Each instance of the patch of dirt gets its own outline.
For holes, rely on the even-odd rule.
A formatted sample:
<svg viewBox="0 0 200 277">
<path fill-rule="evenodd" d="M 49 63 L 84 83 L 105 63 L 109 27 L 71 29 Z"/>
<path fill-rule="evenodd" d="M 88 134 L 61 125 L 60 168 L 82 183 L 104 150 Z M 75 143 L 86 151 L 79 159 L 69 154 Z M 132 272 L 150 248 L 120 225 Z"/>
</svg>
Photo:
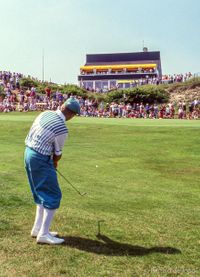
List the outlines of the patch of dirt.
<svg viewBox="0 0 200 277">
<path fill-rule="evenodd" d="M 195 100 L 200 100 L 200 86 L 198 87 L 192 88 L 188 87 L 183 89 L 184 88 L 178 88 L 172 91 L 170 91 L 168 90 L 170 97 L 170 102 L 173 103 L 178 103 L 180 101 L 184 101 L 188 103 L 189 103 Z"/>
</svg>

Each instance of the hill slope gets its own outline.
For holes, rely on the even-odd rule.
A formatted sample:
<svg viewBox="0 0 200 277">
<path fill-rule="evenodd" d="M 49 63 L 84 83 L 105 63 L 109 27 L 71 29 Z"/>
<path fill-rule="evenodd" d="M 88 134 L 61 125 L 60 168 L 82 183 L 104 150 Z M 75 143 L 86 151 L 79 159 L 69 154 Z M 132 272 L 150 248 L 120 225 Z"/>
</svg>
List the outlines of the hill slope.
<svg viewBox="0 0 200 277">
<path fill-rule="evenodd" d="M 183 101 L 190 102 L 196 99 L 199 100 L 200 100 L 200 78 L 195 78 L 183 83 L 178 83 L 169 85 L 166 89 L 170 96 L 170 102 L 176 103 L 180 101 Z"/>
</svg>

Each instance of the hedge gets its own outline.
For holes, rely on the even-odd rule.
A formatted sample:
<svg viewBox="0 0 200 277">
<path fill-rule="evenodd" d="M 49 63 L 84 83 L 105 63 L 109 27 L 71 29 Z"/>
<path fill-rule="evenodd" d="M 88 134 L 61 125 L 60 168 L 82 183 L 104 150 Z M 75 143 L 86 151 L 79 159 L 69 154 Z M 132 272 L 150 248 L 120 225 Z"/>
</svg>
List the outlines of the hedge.
<svg viewBox="0 0 200 277">
<path fill-rule="evenodd" d="M 22 87 L 27 89 L 32 87 L 32 86 L 36 87 L 38 93 L 45 93 L 45 88 L 48 87 L 54 92 L 58 90 L 64 94 L 81 96 L 84 98 L 94 99 L 98 102 L 104 101 L 109 103 L 114 102 L 129 102 L 131 103 L 136 102 L 151 103 L 149 104 L 156 103 L 163 103 L 169 101 L 169 95 L 164 85 L 148 85 L 137 87 L 126 89 L 121 89 L 106 93 L 93 93 L 86 90 L 76 85 L 70 84 L 64 85 L 60 85 L 52 83 L 48 83 L 46 82 L 42 83 L 32 79 L 28 78 L 24 78 L 19 82 Z"/>
<path fill-rule="evenodd" d="M 163 86 L 151 85 L 147 85 L 143 86 L 126 89 L 115 90 L 107 94 L 107 101 L 110 102 L 123 102 L 138 103 L 140 102 L 152 104 L 155 103 L 164 103 L 168 102 L 169 98 L 169 94 L 165 89 Z"/>
</svg>

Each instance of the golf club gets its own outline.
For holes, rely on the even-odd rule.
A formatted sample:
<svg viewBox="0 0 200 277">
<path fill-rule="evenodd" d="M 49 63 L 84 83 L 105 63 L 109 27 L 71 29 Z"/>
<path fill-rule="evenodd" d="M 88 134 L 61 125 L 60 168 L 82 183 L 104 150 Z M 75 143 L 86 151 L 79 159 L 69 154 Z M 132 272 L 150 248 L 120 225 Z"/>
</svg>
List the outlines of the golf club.
<svg viewBox="0 0 200 277">
<path fill-rule="evenodd" d="M 56 170 L 63 179 L 70 185 L 71 185 L 72 188 L 81 196 L 87 195 L 86 194 L 86 192 L 82 193 L 77 189 L 76 188 L 67 178 L 63 175 L 62 174 L 57 168 Z"/>
</svg>

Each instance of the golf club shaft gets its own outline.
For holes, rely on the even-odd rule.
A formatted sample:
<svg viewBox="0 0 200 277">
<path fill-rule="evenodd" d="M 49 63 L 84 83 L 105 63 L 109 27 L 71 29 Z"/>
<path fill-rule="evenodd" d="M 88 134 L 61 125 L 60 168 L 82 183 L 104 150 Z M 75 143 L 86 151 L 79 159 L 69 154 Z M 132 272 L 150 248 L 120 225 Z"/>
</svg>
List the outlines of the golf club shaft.
<svg viewBox="0 0 200 277">
<path fill-rule="evenodd" d="M 79 195 L 83 196 L 87 193 L 83 193 L 83 194 L 68 180 L 57 168 L 56 170 L 63 179 L 76 191 Z"/>
</svg>

